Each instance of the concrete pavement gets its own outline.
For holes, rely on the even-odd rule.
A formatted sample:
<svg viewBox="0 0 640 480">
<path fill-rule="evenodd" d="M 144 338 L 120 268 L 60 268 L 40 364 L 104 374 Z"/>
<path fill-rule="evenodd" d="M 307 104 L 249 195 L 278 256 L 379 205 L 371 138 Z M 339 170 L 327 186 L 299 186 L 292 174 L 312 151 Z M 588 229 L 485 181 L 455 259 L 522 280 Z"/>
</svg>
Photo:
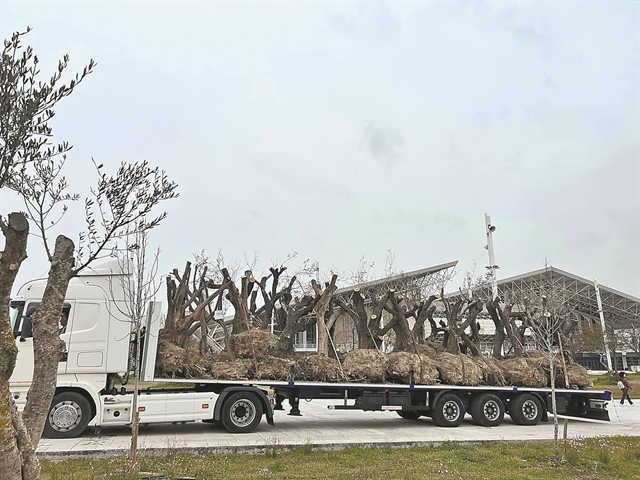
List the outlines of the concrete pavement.
<svg viewBox="0 0 640 480">
<path fill-rule="evenodd" d="M 337 402 L 315 400 L 311 402 L 300 402 L 302 417 L 287 416 L 288 410 L 275 412 L 275 426 L 268 425 L 264 419 L 254 432 L 247 434 L 230 434 L 220 425 L 198 422 L 182 425 L 158 424 L 140 427 L 139 448 L 141 453 L 163 455 L 170 451 L 189 453 L 232 453 L 236 452 L 259 453 L 274 449 L 292 449 L 311 444 L 318 449 L 333 450 L 356 446 L 375 446 L 388 445 L 399 448 L 417 445 L 437 445 L 447 441 L 480 443 L 494 441 L 553 440 L 553 420 L 534 426 L 516 426 L 507 415 L 500 427 L 488 428 L 475 425 L 468 414 L 463 424 L 455 428 L 436 427 L 430 418 L 421 418 L 413 421 L 400 418 L 395 412 L 373 412 L 328 410 L 327 406 Z M 130 447 L 130 429 L 126 427 L 103 428 L 99 436 L 91 427 L 79 438 L 55 440 L 43 439 L 38 446 L 37 452 L 40 458 L 61 459 L 90 456 L 96 458 L 127 454 Z M 640 402 L 622 406 L 616 401 L 608 404 L 611 422 L 592 422 L 569 420 L 568 438 L 604 436 L 640 436 Z M 560 433 L 562 436 L 562 421 L 560 421 Z"/>
</svg>

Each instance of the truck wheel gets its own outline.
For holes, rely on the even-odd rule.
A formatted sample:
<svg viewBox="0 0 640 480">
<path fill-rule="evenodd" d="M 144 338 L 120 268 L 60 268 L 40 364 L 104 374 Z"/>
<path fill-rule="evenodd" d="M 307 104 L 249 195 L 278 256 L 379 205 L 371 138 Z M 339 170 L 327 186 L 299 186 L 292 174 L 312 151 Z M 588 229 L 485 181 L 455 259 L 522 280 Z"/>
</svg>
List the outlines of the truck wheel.
<svg viewBox="0 0 640 480">
<path fill-rule="evenodd" d="M 226 399 L 222 409 L 222 422 L 224 426 L 229 432 L 236 433 L 248 433 L 254 430 L 260 422 L 263 412 L 263 408 L 261 402 L 254 394 L 246 392 L 238 392 L 231 395 Z"/>
<path fill-rule="evenodd" d="M 465 408 L 463 402 L 455 394 L 449 393 L 444 393 L 438 400 L 432 413 L 432 417 L 436 425 L 443 427 L 455 427 L 459 425 L 463 422 L 465 414 Z"/>
<path fill-rule="evenodd" d="M 504 417 L 504 413 L 505 409 L 502 400 L 496 395 L 487 393 L 478 396 L 472 400 L 470 407 L 470 412 L 475 422 L 479 425 L 487 427 L 491 427 L 499 425 L 502 421 Z"/>
<path fill-rule="evenodd" d="M 73 438 L 79 436 L 86 428 L 91 418 L 91 407 L 89 401 L 81 394 L 74 392 L 63 392 L 54 396 L 45 424 L 43 433 L 46 437 L 55 439 L 66 438 Z"/>
<path fill-rule="evenodd" d="M 401 417 L 404 419 L 413 420 L 417 420 L 421 415 L 421 413 L 412 411 L 407 411 L 397 410 L 396 413 Z"/>
<path fill-rule="evenodd" d="M 509 414 L 515 424 L 522 425 L 534 425 L 538 424 L 542 416 L 542 409 L 539 400 L 534 396 L 530 394 L 521 394 L 512 399 L 509 405 Z"/>
</svg>

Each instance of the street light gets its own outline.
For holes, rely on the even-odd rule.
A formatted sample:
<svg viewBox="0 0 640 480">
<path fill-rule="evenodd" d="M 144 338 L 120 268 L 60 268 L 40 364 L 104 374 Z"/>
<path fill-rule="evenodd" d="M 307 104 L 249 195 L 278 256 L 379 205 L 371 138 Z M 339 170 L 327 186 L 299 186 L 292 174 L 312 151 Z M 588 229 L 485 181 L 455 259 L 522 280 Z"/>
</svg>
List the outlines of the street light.
<svg viewBox="0 0 640 480">
<path fill-rule="evenodd" d="M 492 296 L 492 300 L 496 299 L 498 295 L 496 271 L 499 267 L 496 263 L 495 260 L 492 236 L 492 234 L 496 229 L 495 225 L 492 225 L 491 220 L 489 214 L 485 213 L 485 221 L 487 240 L 487 245 L 484 247 L 488 250 L 489 258 L 489 266 L 485 267 L 489 270 L 489 275 L 491 283 Z"/>
</svg>

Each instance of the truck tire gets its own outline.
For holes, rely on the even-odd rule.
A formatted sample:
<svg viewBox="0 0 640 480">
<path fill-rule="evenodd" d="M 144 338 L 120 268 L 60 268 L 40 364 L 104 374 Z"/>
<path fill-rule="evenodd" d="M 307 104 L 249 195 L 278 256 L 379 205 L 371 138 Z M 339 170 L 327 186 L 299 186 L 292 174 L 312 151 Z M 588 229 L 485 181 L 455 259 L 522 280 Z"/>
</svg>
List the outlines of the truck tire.
<svg viewBox="0 0 640 480">
<path fill-rule="evenodd" d="M 528 394 L 520 394 L 510 401 L 509 408 L 509 414 L 512 420 L 518 425 L 535 425 L 539 423 L 542 416 L 542 408 L 539 400 L 534 395 Z"/>
<path fill-rule="evenodd" d="M 489 393 L 485 393 L 474 398 L 471 403 L 470 408 L 470 412 L 475 422 L 479 425 L 487 427 L 492 427 L 497 426 L 503 421 L 505 410 L 504 404 L 498 396 Z"/>
<path fill-rule="evenodd" d="M 91 406 L 88 400 L 82 394 L 75 392 L 62 392 L 54 396 L 48 415 L 46 419 L 43 433 L 45 437 L 56 439 L 77 437 L 85 430 L 91 418 Z"/>
<path fill-rule="evenodd" d="M 437 401 L 434 409 L 432 413 L 432 417 L 435 424 L 442 427 L 455 427 L 459 425 L 463 422 L 466 411 L 463 403 L 459 397 L 451 393 L 444 393 Z"/>
<path fill-rule="evenodd" d="M 253 393 L 245 392 L 237 392 L 225 399 L 221 414 L 222 423 L 227 430 L 232 433 L 248 433 L 254 430 L 260 422 L 263 412 L 263 408 L 261 402 Z"/>
<path fill-rule="evenodd" d="M 413 420 L 417 420 L 421 415 L 421 413 L 412 411 L 407 411 L 397 410 L 396 413 L 401 417 L 404 419 Z"/>
</svg>

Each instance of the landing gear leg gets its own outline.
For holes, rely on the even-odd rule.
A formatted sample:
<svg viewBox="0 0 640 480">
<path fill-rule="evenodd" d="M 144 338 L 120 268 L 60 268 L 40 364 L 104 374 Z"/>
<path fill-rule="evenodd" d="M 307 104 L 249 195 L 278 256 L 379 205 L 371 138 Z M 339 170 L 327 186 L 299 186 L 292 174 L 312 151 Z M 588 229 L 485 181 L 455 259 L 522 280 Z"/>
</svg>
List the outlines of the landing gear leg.
<svg viewBox="0 0 640 480">
<path fill-rule="evenodd" d="M 275 404 L 273 409 L 276 410 L 284 410 L 282 403 L 285 398 L 284 396 L 276 394 L 275 397 Z"/>
<path fill-rule="evenodd" d="M 297 396 L 293 396 L 289 398 L 289 403 L 291 407 L 291 409 L 288 415 L 291 416 L 302 416 L 300 412 L 299 405 L 299 399 Z"/>
</svg>

